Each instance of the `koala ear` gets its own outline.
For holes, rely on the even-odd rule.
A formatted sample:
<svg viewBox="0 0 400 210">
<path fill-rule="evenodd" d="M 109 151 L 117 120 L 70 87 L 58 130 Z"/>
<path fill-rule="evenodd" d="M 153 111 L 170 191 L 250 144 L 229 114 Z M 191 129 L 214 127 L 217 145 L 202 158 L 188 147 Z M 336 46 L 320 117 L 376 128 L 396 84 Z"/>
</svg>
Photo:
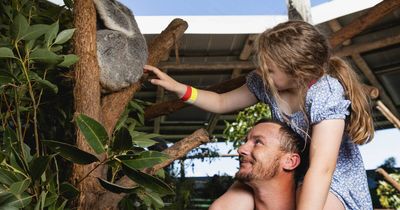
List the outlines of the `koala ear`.
<svg viewBox="0 0 400 210">
<path fill-rule="evenodd" d="M 282 158 L 282 165 L 283 169 L 290 171 L 295 170 L 300 164 L 301 158 L 300 160 L 300 155 L 296 153 L 286 153 Z"/>
<path fill-rule="evenodd" d="M 96 7 L 96 10 L 99 16 L 103 21 L 105 26 L 110 29 L 121 32 L 128 36 L 132 36 L 136 34 L 140 34 L 140 32 L 136 22 L 132 13 L 129 8 L 115 0 L 93 0 Z"/>
</svg>

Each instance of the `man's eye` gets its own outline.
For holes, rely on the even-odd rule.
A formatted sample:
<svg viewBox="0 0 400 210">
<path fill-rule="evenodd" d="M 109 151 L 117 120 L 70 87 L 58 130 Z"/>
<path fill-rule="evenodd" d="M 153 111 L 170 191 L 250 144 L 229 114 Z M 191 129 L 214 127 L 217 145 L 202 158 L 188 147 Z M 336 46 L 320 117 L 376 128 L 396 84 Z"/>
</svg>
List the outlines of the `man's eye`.
<svg viewBox="0 0 400 210">
<path fill-rule="evenodd" d="M 261 140 L 257 139 L 255 140 L 255 144 L 263 144 L 263 142 Z"/>
</svg>

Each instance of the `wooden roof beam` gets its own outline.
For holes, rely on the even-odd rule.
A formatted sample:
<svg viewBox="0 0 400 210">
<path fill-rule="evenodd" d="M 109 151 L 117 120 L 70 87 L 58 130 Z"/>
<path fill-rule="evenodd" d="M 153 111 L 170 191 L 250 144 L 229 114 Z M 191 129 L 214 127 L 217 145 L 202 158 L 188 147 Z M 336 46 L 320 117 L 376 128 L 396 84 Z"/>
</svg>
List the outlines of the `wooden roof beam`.
<svg viewBox="0 0 400 210">
<path fill-rule="evenodd" d="M 342 48 L 335 51 L 334 52 L 335 55 L 341 57 L 349 56 L 352 54 L 358 54 L 370 51 L 377 49 L 382 48 L 400 43 L 400 34 L 397 35 L 385 38 L 375 41 L 355 44 L 348 46 Z"/>
<path fill-rule="evenodd" d="M 385 0 L 370 9 L 363 15 L 357 19 L 352 21 L 352 22 L 333 34 L 329 40 L 332 48 L 336 48 L 338 46 L 346 40 L 350 39 L 368 27 L 372 25 L 383 17 L 390 13 L 396 9 L 400 6 L 400 0 Z"/>
</svg>

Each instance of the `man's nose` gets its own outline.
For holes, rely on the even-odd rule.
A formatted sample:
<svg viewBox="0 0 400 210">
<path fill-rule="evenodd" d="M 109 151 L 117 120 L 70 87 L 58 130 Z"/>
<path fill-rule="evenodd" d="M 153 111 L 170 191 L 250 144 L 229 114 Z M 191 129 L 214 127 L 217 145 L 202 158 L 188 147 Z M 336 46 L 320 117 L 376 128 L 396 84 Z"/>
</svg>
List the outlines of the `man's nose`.
<svg viewBox="0 0 400 210">
<path fill-rule="evenodd" d="M 238 149 L 237 151 L 239 155 L 248 155 L 249 153 L 249 144 L 248 146 L 247 142 L 243 144 L 238 148 Z"/>
</svg>

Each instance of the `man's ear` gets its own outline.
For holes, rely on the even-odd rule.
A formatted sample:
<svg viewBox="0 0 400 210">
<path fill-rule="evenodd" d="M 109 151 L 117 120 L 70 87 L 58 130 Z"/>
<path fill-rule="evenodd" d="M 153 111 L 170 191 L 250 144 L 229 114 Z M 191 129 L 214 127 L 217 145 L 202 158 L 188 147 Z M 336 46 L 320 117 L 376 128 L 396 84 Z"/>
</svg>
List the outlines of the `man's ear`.
<svg viewBox="0 0 400 210">
<path fill-rule="evenodd" d="M 300 155 L 296 153 L 288 153 L 284 155 L 282 159 L 282 166 L 284 170 L 292 170 L 296 169 L 299 165 L 301 160 L 300 157 Z"/>
</svg>

